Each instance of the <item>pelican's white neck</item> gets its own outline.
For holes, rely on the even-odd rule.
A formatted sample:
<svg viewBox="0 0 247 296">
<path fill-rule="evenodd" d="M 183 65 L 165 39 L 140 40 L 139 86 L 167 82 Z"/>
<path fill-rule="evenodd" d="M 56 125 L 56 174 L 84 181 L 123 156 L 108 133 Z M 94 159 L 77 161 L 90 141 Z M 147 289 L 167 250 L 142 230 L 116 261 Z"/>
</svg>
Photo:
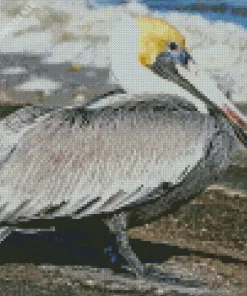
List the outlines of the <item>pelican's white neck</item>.
<svg viewBox="0 0 247 296">
<path fill-rule="evenodd" d="M 109 43 L 109 47 L 111 60 L 111 72 L 123 89 L 130 94 L 161 94 L 163 93 L 185 98 L 194 104 L 198 110 L 204 113 L 208 112 L 206 106 L 202 101 L 191 94 L 191 93 L 175 83 L 162 78 L 155 74 L 147 68 L 141 65 L 138 60 L 139 41 L 140 31 L 142 29 L 137 26 L 135 19 L 126 13 L 121 14 L 123 15 L 118 16 L 116 21 L 113 25 L 113 28 Z"/>
<path fill-rule="evenodd" d="M 113 24 L 113 28 L 109 43 L 109 47 L 111 60 L 111 70 L 119 82 L 126 91 L 131 91 L 132 88 L 131 85 L 133 82 L 134 76 L 138 74 L 136 72 L 139 67 L 137 56 L 138 54 L 138 47 L 139 29 L 135 23 L 134 19 L 126 13 L 121 13 L 123 14 L 117 16 L 116 22 Z M 132 83 L 129 82 L 132 78 Z"/>
</svg>

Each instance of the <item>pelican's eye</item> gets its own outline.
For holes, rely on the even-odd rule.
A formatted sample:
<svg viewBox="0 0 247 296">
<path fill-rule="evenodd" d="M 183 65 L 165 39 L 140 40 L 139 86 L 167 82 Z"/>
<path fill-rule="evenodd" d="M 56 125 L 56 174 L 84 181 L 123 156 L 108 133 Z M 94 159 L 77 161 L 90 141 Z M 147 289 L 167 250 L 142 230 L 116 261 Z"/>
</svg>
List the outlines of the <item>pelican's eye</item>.
<svg viewBox="0 0 247 296">
<path fill-rule="evenodd" d="M 180 44 L 174 41 L 173 42 L 169 42 L 167 43 L 165 51 L 164 51 L 158 56 L 161 57 L 162 57 L 166 63 L 172 62 L 174 64 L 180 64 L 185 66 L 188 64 L 188 60 L 190 57 L 189 55 Z"/>
<path fill-rule="evenodd" d="M 168 45 L 169 49 L 172 50 L 178 50 L 179 47 L 177 43 L 175 42 L 170 42 Z"/>
</svg>

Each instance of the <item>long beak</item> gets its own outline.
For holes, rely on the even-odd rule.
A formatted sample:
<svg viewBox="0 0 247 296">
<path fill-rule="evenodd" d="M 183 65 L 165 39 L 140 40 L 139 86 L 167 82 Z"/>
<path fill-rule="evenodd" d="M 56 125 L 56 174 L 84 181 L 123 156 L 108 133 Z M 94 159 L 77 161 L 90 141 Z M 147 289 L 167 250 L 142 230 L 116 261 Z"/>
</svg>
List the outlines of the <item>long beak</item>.
<svg viewBox="0 0 247 296">
<path fill-rule="evenodd" d="M 197 78 L 198 78 L 194 73 L 192 74 L 186 69 L 178 64 L 174 64 L 172 63 L 168 64 L 164 63 L 162 59 L 156 59 L 156 61 L 151 65 L 149 67 L 154 73 L 163 78 L 171 81 L 175 83 L 188 91 L 195 97 L 202 101 L 206 105 L 210 105 L 210 101 L 208 97 L 208 91 L 205 91 L 205 85 L 200 85 L 199 86 L 200 82 Z"/>
<path fill-rule="evenodd" d="M 156 60 L 156 61 L 150 68 L 152 71 L 165 79 L 171 80 L 189 91 L 196 97 L 202 101 L 207 105 L 209 109 L 214 109 L 221 113 L 228 120 L 232 127 L 235 133 L 243 145 L 247 148 L 247 119 L 235 106 L 218 88 L 215 82 L 206 74 L 200 71 L 199 73 L 194 73 L 189 71 L 184 67 L 178 64 L 170 67 Z"/>
<path fill-rule="evenodd" d="M 205 100 L 209 107 L 218 110 L 223 116 L 227 118 L 232 127 L 240 141 L 247 149 L 247 119 L 229 99 L 218 89 L 217 85 L 209 76 L 202 72 L 201 71 L 197 77 L 192 72 L 190 79 L 190 86 L 192 82 L 194 87 L 199 91 L 201 95 L 201 99 Z M 184 68 L 178 65 L 178 72 L 182 75 L 180 76 L 185 76 L 189 72 Z"/>
</svg>

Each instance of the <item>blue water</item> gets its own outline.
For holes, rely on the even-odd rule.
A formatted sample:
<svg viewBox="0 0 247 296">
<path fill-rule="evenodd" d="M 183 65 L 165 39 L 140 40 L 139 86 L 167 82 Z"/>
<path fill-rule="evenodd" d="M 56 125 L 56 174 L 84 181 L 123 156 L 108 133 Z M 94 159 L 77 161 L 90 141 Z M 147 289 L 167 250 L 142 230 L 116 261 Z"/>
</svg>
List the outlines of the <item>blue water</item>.
<svg viewBox="0 0 247 296">
<path fill-rule="evenodd" d="M 211 0 L 143 0 L 138 2 L 146 4 L 152 11 L 156 10 L 160 11 L 165 12 L 175 11 L 176 8 L 181 7 L 189 7 L 189 5 L 195 4 L 214 5 L 218 5 L 223 4 L 225 7 L 225 11 L 221 12 L 206 11 L 200 10 L 191 11 L 186 10 L 182 11 L 179 11 L 180 13 L 199 14 L 208 19 L 212 21 L 220 21 L 231 22 L 242 26 L 247 29 L 247 15 L 245 16 L 232 12 L 231 8 L 247 8 L 247 0 L 225 0 L 221 1 Z M 98 4 L 103 5 L 118 5 L 122 2 L 119 0 L 95 0 Z"/>
</svg>

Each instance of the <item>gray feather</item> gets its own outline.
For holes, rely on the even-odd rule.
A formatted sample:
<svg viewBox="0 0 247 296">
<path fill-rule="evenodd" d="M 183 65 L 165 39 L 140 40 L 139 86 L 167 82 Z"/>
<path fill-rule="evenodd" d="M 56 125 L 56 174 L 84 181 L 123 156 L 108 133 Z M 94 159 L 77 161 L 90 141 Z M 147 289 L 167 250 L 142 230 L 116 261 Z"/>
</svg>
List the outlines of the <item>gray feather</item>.
<svg viewBox="0 0 247 296">
<path fill-rule="evenodd" d="M 30 219 L 51 208 L 58 207 L 51 216 L 73 216 L 79 207 L 85 209 L 80 212 L 80 217 L 105 212 L 113 212 L 118 209 L 134 204 L 143 202 L 150 197 L 153 190 L 165 182 L 175 184 L 181 181 L 181 175 L 187 167 L 189 171 L 205 154 L 206 145 L 214 130 L 214 120 L 207 116 L 180 104 L 174 104 L 174 97 L 171 101 L 128 102 L 123 106 L 116 105 L 103 109 L 90 111 L 83 108 L 59 109 L 52 111 L 24 134 L 18 141 L 18 145 L 2 168 L 0 174 L 0 205 L 6 205 L 0 214 L 0 220 L 17 220 L 23 217 Z"/>
<path fill-rule="evenodd" d="M 12 230 L 12 228 L 10 227 L 1 227 L 0 230 L 0 243 L 1 243 L 11 234 Z"/>
<path fill-rule="evenodd" d="M 19 140 L 26 131 L 38 120 L 43 116 L 52 110 L 54 108 L 40 107 L 25 107 L 14 112 L 0 121 L 0 164 L 4 162 L 7 157 L 13 152 L 17 145 Z"/>
</svg>

